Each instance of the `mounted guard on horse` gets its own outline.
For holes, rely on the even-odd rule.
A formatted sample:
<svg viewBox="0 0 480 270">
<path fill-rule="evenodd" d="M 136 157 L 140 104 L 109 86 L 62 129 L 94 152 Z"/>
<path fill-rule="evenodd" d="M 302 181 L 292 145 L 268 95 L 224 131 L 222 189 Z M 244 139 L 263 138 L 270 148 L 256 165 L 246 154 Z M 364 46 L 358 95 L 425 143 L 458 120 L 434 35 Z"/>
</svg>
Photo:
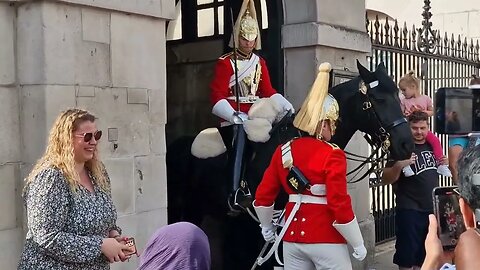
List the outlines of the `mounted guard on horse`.
<svg viewBox="0 0 480 270">
<path fill-rule="evenodd" d="M 233 47 L 233 51 L 222 56 L 217 61 L 213 80 L 210 85 L 211 91 L 212 113 L 221 118 L 219 131 L 228 155 L 228 188 L 229 196 L 227 200 L 232 214 L 238 213 L 251 205 L 252 199 L 250 188 L 244 177 L 246 164 L 252 155 L 252 151 L 249 139 L 265 142 L 269 138 L 267 134 L 278 112 L 294 111 L 293 105 L 281 95 L 272 87 L 268 70 L 265 60 L 255 53 L 252 49 L 261 50 L 260 31 L 256 17 L 256 12 L 253 0 L 244 0 L 234 27 L 230 46 Z M 270 98 L 270 104 L 275 112 L 272 120 L 271 114 L 262 109 L 256 114 L 265 114 L 262 121 L 249 121 L 250 110 L 253 104 L 262 98 Z M 197 139 L 197 144 L 194 143 L 192 150 L 193 154 L 201 143 Z M 219 139 L 218 135 L 209 135 Z M 217 149 L 223 150 L 222 144 Z M 260 130 L 261 138 L 257 138 Z"/>
</svg>

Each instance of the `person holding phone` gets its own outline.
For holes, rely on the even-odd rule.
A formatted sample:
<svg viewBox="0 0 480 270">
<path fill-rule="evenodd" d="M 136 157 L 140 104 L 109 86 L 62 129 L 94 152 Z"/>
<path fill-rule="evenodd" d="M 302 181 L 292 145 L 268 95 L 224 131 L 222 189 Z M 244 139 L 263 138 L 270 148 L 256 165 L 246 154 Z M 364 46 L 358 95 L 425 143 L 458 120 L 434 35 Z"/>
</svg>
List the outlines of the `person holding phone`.
<svg viewBox="0 0 480 270">
<path fill-rule="evenodd" d="M 410 159 L 398 161 L 388 161 L 383 171 L 382 180 L 384 184 L 392 184 L 394 192 L 396 196 L 396 217 L 395 222 L 396 242 L 395 246 L 396 250 L 393 261 L 401 269 L 419 269 L 423 262 L 425 257 L 424 242 L 426 237 L 428 225 L 428 215 L 433 213 L 433 206 L 431 194 L 434 188 L 438 186 L 438 180 L 437 163 L 431 145 L 427 143 L 426 138 L 429 130 L 428 121 L 428 116 L 425 112 L 415 111 L 408 116 L 409 124 L 413 135 L 415 146 L 414 152 Z M 407 165 L 412 167 L 415 173 L 412 177 L 408 177 L 401 171 Z"/>
<path fill-rule="evenodd" d="M 26 208 L 27 233 L 23 251 L 17 270 L 28 270 L 32 269 L 41 270 L 59 269 L 80 270 L 106 270 L 110 269 L 109 263 L 122 261 L 129 258 L 124 254 L 130 250 L 128 246 L 122 243 L 121 230 L 116 224 L 117 214 L 111 196 L 110 180 L 103 164 L 99 159 L 97 145 L 102 136 L 102 131 L 97 129 L 95 122 L 96 118 L 90 113 L 84 110 L 76 109 L 68 109 L 60 114 L 54 123 L 50 133 L 45 153 L 36 163 L 26 180 L 23 197 Z"/>
<path fill-rule="evenodd" d="M 426 257 L 421 269 L 424 270 L 441 269 L 455 269 L 450 263 L 454 260 L 456 269 L 460 270 L 469 269 L 480 269 L 480 234 L 477 232 L 480 227 L 480 146 L 476 146 L 467 150 L 461 154 L 458 161 L 459 177 L 459 185 L 457 191 L 460 197 L 459 199 L 460 209 L 466 229 L 467 228 L 465 232 L 461 234 L 453 253 L 444 251 L 442 243 L 438 237 L 438 223 L 437 218 L 433 215 L 429 215 L 430 223 L 427 237 L 425 241 Z"/>
</svg>

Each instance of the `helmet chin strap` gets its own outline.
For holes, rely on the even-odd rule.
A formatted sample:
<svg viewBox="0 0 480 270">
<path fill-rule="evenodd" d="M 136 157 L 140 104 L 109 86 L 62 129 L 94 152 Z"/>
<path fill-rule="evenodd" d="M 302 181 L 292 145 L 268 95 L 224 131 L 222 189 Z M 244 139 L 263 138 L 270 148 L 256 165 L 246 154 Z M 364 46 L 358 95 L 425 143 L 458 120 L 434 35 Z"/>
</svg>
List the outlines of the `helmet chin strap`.
<svg viewBox="0 0 480 270">
<path fill-rule="evenodd" d="M 317 126 L 316 139 L 321 140 L 323 140 L 323 136 L 322 134 L 324 129 L 323 127 L 325 119 L 323 119 L 319 121 Z"/>
</svg>

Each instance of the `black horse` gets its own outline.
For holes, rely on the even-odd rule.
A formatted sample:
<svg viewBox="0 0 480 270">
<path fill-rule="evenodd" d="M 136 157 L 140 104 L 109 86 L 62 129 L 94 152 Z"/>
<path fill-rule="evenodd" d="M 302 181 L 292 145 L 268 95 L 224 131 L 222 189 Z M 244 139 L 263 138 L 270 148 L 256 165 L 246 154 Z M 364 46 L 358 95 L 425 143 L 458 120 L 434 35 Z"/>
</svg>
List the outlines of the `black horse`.
<svg viewBox="0 0 480 270">
<path fill-rule="evenodd" d="M 207 159 L 198 159 L 189 154 L 193 138 L 184 137 L 171 144 L 167 150 L 167 160 L 169 223 L 185 220 L 201 226 L 209 236 L 211 244 L 214 269 L 249 269 L 254 262 L 264 242 L 258 224 L 249 215 L 240 215 L 236 217 L 227 216 L 228 208 L 226 204 L 228 192 L 226 187 L 227 163 L 226 154 Z M 389 152 L 391 157 L 398 160 L 410 157 L 414 145 L 410 129 L 401 111 L 398 96 L 398 89 L 393 81 L 388 75 L 382 63 L 375 72 L 371 72 L 357 62 L 360 76 L 332 88 L 330 92 L 338 101 L 340 109 L 340 117 L 335 136 L 330 140 L 343 149 L 356 131 L 359 130 L 370 135 L 371 143 L 380 147 Z M 255 154 L 249 163 L 245 177 L 253 194 L 256 189 L 271 158 L 276 147 L 301 134 L 292 124 L 294 117 L 286 117 L 271 130 L 271 139 L 265 143 L 258 143 L 254 145 Z M 281 206 L 286 204 L 286 196 L 281 196 L 276 205 Z M 272 269 L 272 265 L 267 263 L 258 269 Z"/>
</svg>

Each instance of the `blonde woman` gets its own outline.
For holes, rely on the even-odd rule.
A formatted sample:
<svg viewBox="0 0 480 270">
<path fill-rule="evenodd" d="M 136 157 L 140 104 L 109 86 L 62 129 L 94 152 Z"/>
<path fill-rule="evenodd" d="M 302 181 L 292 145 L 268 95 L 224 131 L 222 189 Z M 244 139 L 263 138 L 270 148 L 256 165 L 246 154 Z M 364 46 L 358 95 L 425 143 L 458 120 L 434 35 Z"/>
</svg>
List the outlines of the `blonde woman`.
<svg viewBox="0 0 480 270">
<path fill-rule="evenodd" d="M 24 249 L 17 269 L 61 269 L 78 270 L 82 269 L 97 270 L 110 269 L 109 263 L 123 261 L 128 258 L 123 253 L 129 248 L 121 242 L 120 235 L 121 231 L 116 225 L 117 214 L 111 198 L 109 177 L 103 165 L 98 158 L 97 144 L 101 137 L 102 132 L 96 128 L 95 117 L 87 111 L 76 109 L 68 109 L 60 114 L 56 120 L 50 132 L 46 153 L 37 162 L 27 179 L 23 195 L 27 217 L 27 233 Z"/>
</svg>

